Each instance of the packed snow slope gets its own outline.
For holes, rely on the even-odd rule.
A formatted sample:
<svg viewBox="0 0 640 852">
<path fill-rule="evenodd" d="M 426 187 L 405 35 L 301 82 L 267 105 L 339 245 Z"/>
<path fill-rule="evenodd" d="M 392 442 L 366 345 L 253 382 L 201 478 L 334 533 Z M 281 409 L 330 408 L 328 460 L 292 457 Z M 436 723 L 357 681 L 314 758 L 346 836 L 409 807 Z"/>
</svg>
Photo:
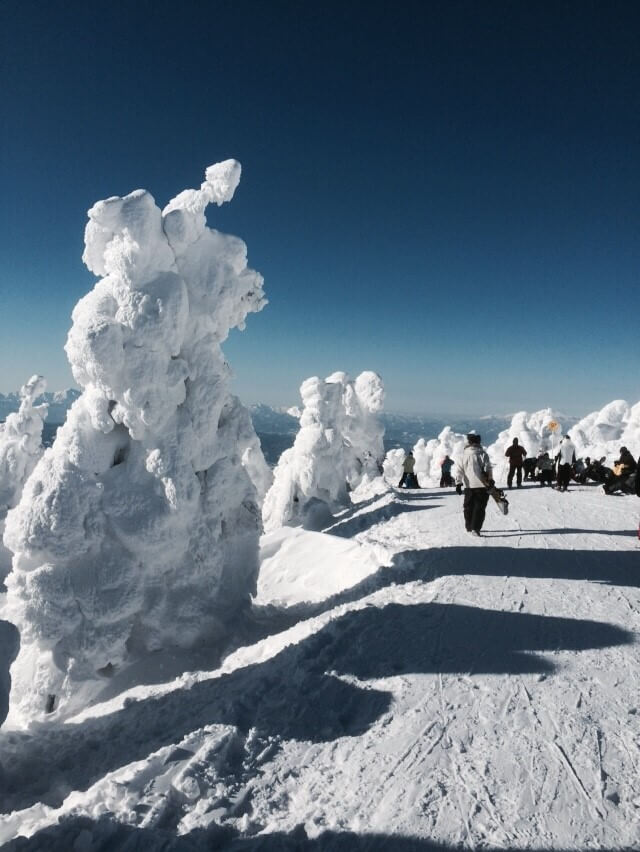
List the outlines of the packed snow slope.
<svg viewBox="0 0 640 852">
<path fill-rule="evenodd" d="M 636 533 L 640 504 L 636 497 L 607 497 L 598 486 L 574 487 L 566 494 L 527 485 L 511 494 L 511 511 L 505 518 L 489 504 L 483 538 L 470 538 L 462 526 L 462 500 L 453 490 L 371 491 L 324 532 L 281 529 L 262 538 L 262 564 L 253 609 L 224 657 L 212 646 L 183 657 L 158 654 L 154 668 L 135 673 L 147 686 L 111 679 L 97 702 L 75 717 L 23 731 L 0 730 L 2 776 L 0 838 L 9 850 L 335 850 L 554 849 L 640 849 L 640 698 L 637 687 L 640 662 L 640 553 Z"/>
</svg>

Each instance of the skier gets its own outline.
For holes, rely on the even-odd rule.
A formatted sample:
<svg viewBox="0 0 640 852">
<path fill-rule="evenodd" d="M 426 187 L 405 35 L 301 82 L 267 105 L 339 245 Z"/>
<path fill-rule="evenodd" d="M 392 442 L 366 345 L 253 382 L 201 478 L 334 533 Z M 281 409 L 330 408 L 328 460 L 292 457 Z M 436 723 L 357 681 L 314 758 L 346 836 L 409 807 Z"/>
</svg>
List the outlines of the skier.
<svg viewBox="0 0 640 852">
<path fill-rule="evenodd" d="M 509 471 L 507 481 L 508 489 L 512 488 L 514 473 L 517 473 L 517 487 L 521 488 L 524 458 L 527 454 L 525 449 L 519 445 L 518 438 L 514 438 L 510 447 L 506 450 L 505 455 L 509 460 Z"/>
<path fill-rule="evenodd" d="M 404 460 L 403 465 L 403 472 L 398 487 L 402 488 L 405 484 L 407 488 L 413 488 L 418 487 L 417 480 L 414 472 L 415 460 L 412 451 L 409 451 Z"/>
<path fill-rule="evenodd" d="M 453 464 L 453 460 L 447 454 L 441 463 L 441 472 L 440 487 L 448 487 L 453 485 L 454 481 L 451 475 L 451 471 Z"/>
<path fill-rule="evenodd" d="M 559 451 L 556 460 L 558 463 L 557 484 L 556 489 L 566 493 L 571 476 L 571 472 L 572 466 L 575 462 L 575 446 L 568 435 L 565 435 L 560 445 Z"/>
<path fill-rule="evenodd" d="M 484 522 L 489 495 L 487 488 L 495 485 L 492 476 L 492 469 L 488 455 L 481 445 L 480 435 L 472 433 L 467 436 L 467 444 L 464 449 L 462 459 L 458 469 L 456 485 L 456 492 L 461 495 L 463 482 L 465 487 L 463 508 L 466 531 L 475 536 L 480 536 L 480 531 Z"/>
</svg>

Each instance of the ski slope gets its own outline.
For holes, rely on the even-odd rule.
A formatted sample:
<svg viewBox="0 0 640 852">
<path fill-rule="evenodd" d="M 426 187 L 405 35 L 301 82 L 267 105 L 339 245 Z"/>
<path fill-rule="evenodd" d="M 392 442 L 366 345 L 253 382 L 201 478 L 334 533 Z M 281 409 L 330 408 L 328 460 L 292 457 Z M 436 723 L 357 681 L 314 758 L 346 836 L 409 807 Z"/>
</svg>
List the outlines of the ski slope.
<svg viewBox="0 0 640 852">
<path fill-rule="evenodd" d="M 452 489 L 372 493 L 321 533 L 286 528 L 263 537 L 261 573 L 254 607 L 237 629 L 235 650 L 203 647 L 197 655 L 156 655 L 149 665 L 108 681 L 100 700 L 75 718 L 22 731 L 0 730 L 2 774 L 0 841 L 15 850 L 400 850 L 438 850 L 450 847 L 501 849 L 640 849 L 640 645 L 640 547 L 636 534 L 640 505 L 636 497 L 606 496 L 599 487 L 574 487 L 566 494 L 527 485 L 509 493 L 511 512 L 506 518 L 490 503 L 482 538 L 474 539 L 463 530 L 462 499 Z"/>
</svg>

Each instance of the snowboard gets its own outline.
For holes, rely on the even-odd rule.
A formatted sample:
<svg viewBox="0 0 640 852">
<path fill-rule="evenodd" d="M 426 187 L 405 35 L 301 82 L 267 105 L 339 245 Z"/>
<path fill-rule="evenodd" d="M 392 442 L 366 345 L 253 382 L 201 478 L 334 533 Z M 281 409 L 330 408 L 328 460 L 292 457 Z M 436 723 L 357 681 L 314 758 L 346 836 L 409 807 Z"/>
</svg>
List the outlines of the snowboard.
<svg viewBox="0 0 640 852">
<path fill-rule="evenodd" d="M 489 494 L 494 500 L 499 509 L 503 515 L 507 515 L 508 513 L 509 502 L 505 495 L 504 491 L 498 488 L 495 486 L 488 486 L 487 490 Z"/>
</svg>

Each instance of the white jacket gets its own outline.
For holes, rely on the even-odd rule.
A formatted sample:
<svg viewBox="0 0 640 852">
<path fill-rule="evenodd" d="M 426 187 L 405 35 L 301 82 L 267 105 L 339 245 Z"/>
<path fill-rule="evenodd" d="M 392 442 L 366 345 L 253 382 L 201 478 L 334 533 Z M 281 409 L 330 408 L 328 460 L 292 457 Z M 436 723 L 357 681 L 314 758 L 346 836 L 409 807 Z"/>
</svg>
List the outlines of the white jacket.
<svg viewBox="0 0 640 852">
<path fill-rule="evenodd" d="M 559 448 L 559 464 L 572 464 L 575 459 L 575 446 L 570 439 L 563 439 Z"/>
<path fill-rule="evenodd" d="M 466 488 L 482 488 L 487 486 L 488 480 L 492 478 L 492 470 L 489 458 L 485 450 L 478 444 L 468 445 L 464 448 L 461 464 L 458 467 L 457 471 L 456 484 L 464 484 Z"/>
</svg>

